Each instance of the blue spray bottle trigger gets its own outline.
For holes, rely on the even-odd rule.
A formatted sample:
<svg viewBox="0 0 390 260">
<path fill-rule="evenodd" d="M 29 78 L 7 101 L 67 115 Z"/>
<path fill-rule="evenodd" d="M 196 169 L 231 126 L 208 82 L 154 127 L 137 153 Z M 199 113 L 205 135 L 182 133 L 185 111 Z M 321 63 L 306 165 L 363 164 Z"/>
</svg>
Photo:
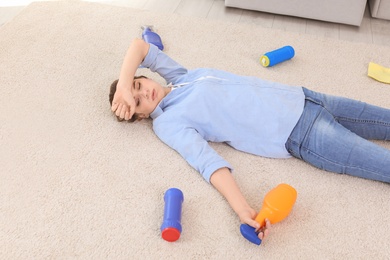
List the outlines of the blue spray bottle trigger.
<svg viewBox="0 0 390 260">
<path fill-rule="evenodd" d="M 256 229 L 246 224 L 241 224 L 240 227 L 240 231 L 243 236 L 249 241 L 255 244 L 260 245 L 262 241 L 258 236 L 258 235 L 255 230 Z"/>
<path fill-rule="evenodd" d="M 142 26 L 143 31 L 142 33 L 142 37 L 145 42 L 152 44 L 156 46 L 162 51 L 164 48 L 161 38 L 158 34 L 152 31 L 152 27 L 150 26 Z"/>
</svg>

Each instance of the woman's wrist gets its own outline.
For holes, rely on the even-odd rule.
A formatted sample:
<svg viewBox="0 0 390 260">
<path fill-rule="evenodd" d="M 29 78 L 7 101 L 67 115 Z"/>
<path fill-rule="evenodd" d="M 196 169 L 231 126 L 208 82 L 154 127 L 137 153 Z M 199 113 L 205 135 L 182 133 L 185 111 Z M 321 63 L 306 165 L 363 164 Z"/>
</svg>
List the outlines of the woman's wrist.
<svg viewBox="0 0 390 260">
<path fill-rule="evenodd" d="M 123 80 L 119 79 L 117 86 L 117 89 L 121 90 L 124 89 L 131 89 L 131 84 L 133 83 L 127 82 L 125 81 L 127 80 Z"/>
<path fill-rule="evenodd" d="M 215 188 L 224 196 L 230 205 L 237 215 L 239 215 L 243 212 L 250 210 L 251 208 L 242 194 L 238 186 L 230 172 L 229 168 L 221 168 L 214 172 L 211 177 L 210 181 Z"/>
</svg>

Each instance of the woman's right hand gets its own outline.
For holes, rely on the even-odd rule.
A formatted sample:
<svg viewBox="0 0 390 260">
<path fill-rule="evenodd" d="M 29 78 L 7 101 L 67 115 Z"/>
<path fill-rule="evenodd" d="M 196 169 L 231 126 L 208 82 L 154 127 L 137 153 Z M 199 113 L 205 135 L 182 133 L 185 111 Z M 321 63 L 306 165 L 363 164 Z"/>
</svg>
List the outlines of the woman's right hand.
<svg viewBox="0 0 390 260">
<path fill-rule="evenodd" d="M 118 81 L 118 85 L 113 99 L 111 110 L 115 113 L 115 115 L 122 119 L 128 120 L 132 117 L 135 112 L 135 101 L 132 95 L 131 90 L 131 86 L 120 86 Z"/>
</svg>

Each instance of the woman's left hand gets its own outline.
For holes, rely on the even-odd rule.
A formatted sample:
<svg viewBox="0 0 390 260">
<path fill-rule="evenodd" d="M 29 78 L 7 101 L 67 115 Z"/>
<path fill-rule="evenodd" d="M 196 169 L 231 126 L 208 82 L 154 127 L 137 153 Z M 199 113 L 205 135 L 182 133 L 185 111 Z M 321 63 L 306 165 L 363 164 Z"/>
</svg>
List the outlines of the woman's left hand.
<svg viewBox="0 0 390 260">
<path fill-rule="evenodd" d="M 247 224 L 255 229 L 258 234 L 258 236 L 261 240 L 265 239 L 269 235 L 271 227 L 271 222 L 267 219 L 265 219 L 265 225 L 261 227 L 259 223 L 254 220 L 256 216 L 257 213 L 251 208 L 249 208 L 245 210 L 242 210 L 239 214 L 240 221 L 245 224 Z"/>
<path fill-rule="evenodd" d="M 266 238 L 269 234 L 270 233 L 271 225 L 270 221 L 267 219 L 265 219 L 265 226 L 260 228 L 260 229 L 256 231 L 260 232 L 258 233 L 258 237 L 262 240 Z"/>
</svg>

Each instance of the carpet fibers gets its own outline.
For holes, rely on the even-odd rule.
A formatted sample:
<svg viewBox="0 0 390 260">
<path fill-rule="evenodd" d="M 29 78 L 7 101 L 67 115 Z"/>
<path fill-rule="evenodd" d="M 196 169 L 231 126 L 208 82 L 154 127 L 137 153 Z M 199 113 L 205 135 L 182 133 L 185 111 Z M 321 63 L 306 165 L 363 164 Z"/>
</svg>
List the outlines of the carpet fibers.
<svg viewBox="0 0 390 260">
<path fill-rule="evenodd" d="M 256 76 L 293 85 L 302 85 L 317 91 L 353 98 L 390 108 L 390 86 L 367 77 L 367 68 L 370 61 L 390 68 L 390 47 L 332 40 L 244 25 L 162 14 L 92 3 L 66 1 L 62 2 L 40 2 L 31 4 L 10 22 L 0 29 L 0 259 L 387 259 L 390 255 L 390 188 L 388 184 L 320 171 L 296 159 L 279 160 L 263 158 L 236 151 L 224 144 L 210 144 L 235 167 L 234 175 L 248 201 L 256 210 L 260 208 L 265 194 L 279 183 L 288 183 L 298 190 L 298 199 L 290 216 L 273 227 L 270 237 L 259 247 L 247 242 L 239 232 L 239 220 L 222 196 L 211 186 L 175 152 L 161 142 L 153 133 L 150 121 L 131 124 L 117 122 L 110 110 L 108 100 L 109 84 L 118 77 L 122 59 L 132 39 L 141 36 L 141 25 L 153 25 L 162 38 L 168 54 L 188 68 L 212 67 L 244 75 Z M 170 244 L 161 238 L 160 229 L 164 207 L 163 194 L 170 187 L 180 188 L 184 194 L 182 218 L 183 233 L 178 241 Z M 294 46 L 297 57 L 271 68 L 263 68 L 259 63 L 260 54 L 286 45 Z M 162 82 L 161 78 L 146 71 L 139 72 Z M 390 143 L 378 142 L 382 146 L 390 149 Z"/>
</svg>

